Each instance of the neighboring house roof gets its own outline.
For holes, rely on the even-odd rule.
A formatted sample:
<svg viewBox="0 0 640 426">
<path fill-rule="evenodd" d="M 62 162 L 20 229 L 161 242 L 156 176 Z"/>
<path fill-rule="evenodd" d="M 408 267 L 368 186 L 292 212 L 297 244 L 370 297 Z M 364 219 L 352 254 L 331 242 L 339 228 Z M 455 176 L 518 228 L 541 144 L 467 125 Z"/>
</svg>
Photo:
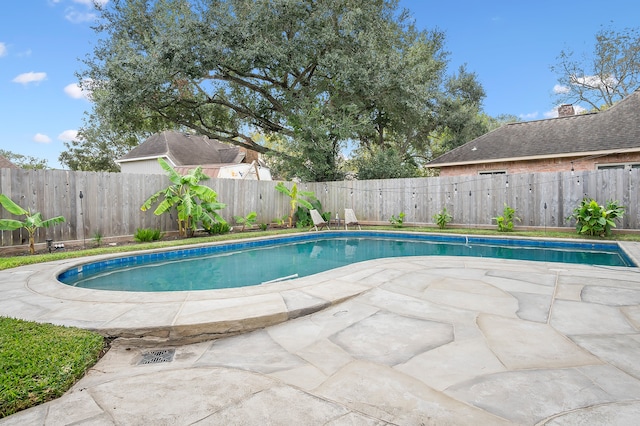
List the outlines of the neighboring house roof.
<svg viewBox="0 0 640 426">
<path fill-rule="evenodd" d="M 238 147 L 228 145 L 204 136 L 182 133 L 174 131 L 164 131 L 154 134 L 115 162 L 120 163 L 157 158 L 163 157 L 168 159 L 176 166 L 215 164 L 239 164 L 244 159 L 245 153 Z"/>
<path fill-rule="evenodd" d="M 5 157 L 0 155 L 0 168 L 7 168 L 18 169 L 19 167 L 14 164 Z"/>
<path fill-rule="evenodd" d="M 426 165 L 430 167 L 442 167 L 458 165 L 564 157 L 588 156 L 640 151 L 640 88 L 633 93 L 607 110 L 597 113 L 581 114 L 537 121 L 510 123 L 477 138 L 459 147 L 440 156 Z"/>
</svg>

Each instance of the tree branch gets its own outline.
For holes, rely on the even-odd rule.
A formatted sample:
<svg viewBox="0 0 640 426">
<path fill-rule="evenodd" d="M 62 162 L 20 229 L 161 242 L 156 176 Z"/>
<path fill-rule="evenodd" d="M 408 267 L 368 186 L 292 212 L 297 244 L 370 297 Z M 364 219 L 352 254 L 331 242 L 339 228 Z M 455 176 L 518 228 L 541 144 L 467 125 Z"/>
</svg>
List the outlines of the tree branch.
<svg viewBox="0 0 640 426">
<path fill-rule="evenodd" d="M 284 107 L 274 96 L 269 93 L 269 91 L 258 85 L 249 82 L 238 77 L 233 76 L 227 73 L 221 74 L 215 74 L 210 77 L 214 78 L 214 79 L 233 82 L 247 88 L 260 94 L 266 98 L 271 104 L 274 109 L 279 112 L 283 112 L 285 111 Z M 235 71 L 231 70 L 232 72 L 236 73 Z"/>
</svg>

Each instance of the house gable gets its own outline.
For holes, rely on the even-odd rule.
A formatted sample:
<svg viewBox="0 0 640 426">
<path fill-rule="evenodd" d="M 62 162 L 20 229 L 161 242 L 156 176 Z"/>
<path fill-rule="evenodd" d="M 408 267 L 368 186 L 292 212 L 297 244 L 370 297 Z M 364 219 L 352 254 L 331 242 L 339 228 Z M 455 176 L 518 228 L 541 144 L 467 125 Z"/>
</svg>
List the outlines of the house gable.
<svg viewBox="0 0 640 426">
<path fill-rule="evenodd" d="M 155 134 L 115 162 L 121 164 L 136 161 L 161 158 L 165 158 L 175 166 L 180 166 L 198 164 L 242 163 L 244 155 L 240 148 L 228 145 L 204 136 L 188 134 L 174 131 L 164 131 Z"/>
</svg>

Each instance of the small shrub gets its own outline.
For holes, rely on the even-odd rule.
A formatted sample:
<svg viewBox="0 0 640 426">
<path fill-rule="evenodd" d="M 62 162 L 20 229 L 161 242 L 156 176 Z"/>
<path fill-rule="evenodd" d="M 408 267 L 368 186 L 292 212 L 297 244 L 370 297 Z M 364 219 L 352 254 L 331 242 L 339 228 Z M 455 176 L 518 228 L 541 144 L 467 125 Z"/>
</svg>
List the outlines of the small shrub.
<svg viewBox="0 0 640 426">
<path fill-rule="evenodd" d="M 257 219 L 257 214 L 254 210 L 254 212 L 250 212 L 247 216 L 244 217 L 240 216 L 234 216 L 234 218 L 237 224 L 241 224 L 242 226 L 242 231 L 244 231 L 246 226 L 247 227 L 251 228 L 256 221 Z"/>
<path fill-rule="evenodd" d="M 260 222 L 259 227 L 261 231 L 266 231 L 268 228 L 268 224 L 266 223 L 261 223 Z"/>
<path fill-rule="evenodd" d="M 96 231 L 93 235 L 93 240 L 95 243 L 97 247 L 101 246 L 103 236 L 100 231 Z"/>
<path fill-rule="evenodd" d="M 433 218 L 435 222 L 440 229 L 445 229 L 448 223 L 452 221 L 452 216 L 448 213 L 446 208 L 442 208 L 444 209 L 439 213 L 433 216 Z"/>
<path fill-rule="evenodd" d="M 278 218 L 276 218 L 273 220 L 278 226 L 285 227 L 287 223 L 288 219 L 288 215 L 285 215 L 285 216 Z"/>
<path fill-rule="evenodd" d="M 303 228 L 307 228 L 313 225 L 313 223 L 309 209 L 298 206 L 295 215 L 294 214 L 296 228 L 300 229 Z"/>
<path fill-rule="evenodd" d="M 575 208 L 573 214 L 567 218 L 567 220 L 576 219 L 576 229 L 579 234 L 594 236 L 607 236 L 611 235 L 611 228 L 616 227 L 615 221 L 621 219 L 624 213 L 625 207 L 618 205 L 618 201 L 608 201 L 606 206 L 599 205 L 594 199 L 589 199 L 585 198 L 578 207 Z"/>
<path fill-rule="evenodd" d="M 216 235 L 229 233 L 231 229 L 227 222 L 214 222 L 209 226 L 205 228 L 205 231 L 211 235 Z"/>
<path fill-rule="evenodd" d="M 135 233 L 134 236 L 135 241 L 140 242 L 147 242 L 156 241 L 162 238 L 162 233 L 159 229 L 143 228 L 138 228 Z"/>
<path fill-rule="evenodd" d="M 502 216 L 492 218 L 496 221 L 499 232 L 505 232 L 512 231 L 514 227 L 514 221 L 520 221 L 521 219 L 515 215 L 515 210 L 506 204 L 505 204 Z"/>
<path fill-rule="evenodd" d="M 397 228 L 401 228 L 403 225 L 405 214 L 406 213 L 402 212 L 397 217 L 393 214 L 389 221 L 393 226 Z"/>
</svg>

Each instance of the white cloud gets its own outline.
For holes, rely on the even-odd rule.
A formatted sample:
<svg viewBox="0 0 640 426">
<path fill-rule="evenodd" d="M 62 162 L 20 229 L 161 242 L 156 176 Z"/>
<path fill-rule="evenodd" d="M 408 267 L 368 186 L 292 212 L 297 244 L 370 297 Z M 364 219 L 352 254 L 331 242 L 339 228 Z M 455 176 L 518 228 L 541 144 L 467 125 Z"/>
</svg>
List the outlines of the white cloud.
<svg viewBox="0 0 640 426">
<path fill-rule="evenodd" d="M 100 6 L 103 6 L 108 3 L 108 0 L 72 0 L 76 3 L 82 4 L 88 7 L 93 7 L 95 3 L 96 4 Z"/>
<path fill-rule="evenodd" d="M 16 83 L 27 84 L 34 82 L 39 82 L 45 80 L 47 76 L 46 72 L 27 72 L 29 73 L 24 73 L 17 76 L 12 81 Z"/>
<path fill-rule="evenodd" d="M 569 77 L 572 84 L 577 84 L 590 87 L 590 88 L 601 89 L 608 87 L 613 87 L 617 85 L 618 81 L 615 77 L 609 76 L 605 77 L 595 76 L 584 76 L 580 77 L 573 75 Z"/>
<path fill-rule="evenodd" d="M 66 10 L 65 19 L 73 23 L 80 23 L 94 21 L 98 18 L 94 10 L 96 7 L 101 8 L 105 6 L 108 2 L 108 0 L 73 0 L 73 2 L 81 5 L 85 6 L 86 10 L 79 10 L 73 6 L 67 8 Z"/>
<path fill-rule="evenodd" d="M 33 141 L 39 143 L 49 143 L 51 142 L 51 138 L 49 136 L 39 133 L 38 133 L 33 137 Z"/>
<path fill-rule="evenodd" d="M 7 48 L 6 44 L 4 42 L 0 42 L 0 57 L 6 56 L 8 51 Z"/>
<path fill-rule="evenodd" d="M 73 83 L 65 86 L 64 91 L 68 96 L 74 99 L 85 99 L 89 100 L 90 98 L 91 92 L 87 90 L 83 90 L 77 83 Z"/>
<path fill-rule="evenodd" d="M 59 135 L 58 135 L 57 139 L 62 141 L 65 142 L 70 142 L 77 139 L 78 131 L 76 130 L 65 130 Z"/>
<path fill-rule="evenodd" d="M 564 94 L 569 93 L 570 89 L 569 87 L 557 84 L 553 86 L 553 93 L 556 94 Z"/>
<path fill-rule="evenodd" d="M 73 23 L 79 23 L 88 22 L 96 20 L 96 14 L 89 12 L 80 12 L 74 9 L 69 9 L 64 18 Z"/>
<path fill-rule="evenodd" d="M 538 117 L 538 113 L 536 110 L 536 112 L 521 114 L 520 113 L 518 117 L 522 120 L 525 121 L 533 120 L 537 118 Z"/>
</svg>

